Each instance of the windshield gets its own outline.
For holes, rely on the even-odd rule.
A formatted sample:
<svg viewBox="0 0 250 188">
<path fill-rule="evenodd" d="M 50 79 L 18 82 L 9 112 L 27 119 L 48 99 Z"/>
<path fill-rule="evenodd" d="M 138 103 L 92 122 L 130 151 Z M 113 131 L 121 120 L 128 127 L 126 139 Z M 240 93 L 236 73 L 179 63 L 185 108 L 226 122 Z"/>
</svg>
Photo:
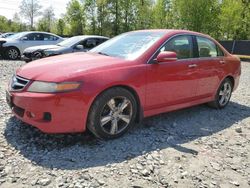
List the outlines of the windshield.
<svg viewBox="0 0 250 188">
<path fill-rule="evenodd" d="M 92 52 L 102 54 L 115 57 L 119 57 L 124 59 L 133 60 L 139 57 L 140 56 L 147 50 L 158 40 L 166 33 L 163 32 L 134 32 L 130 33 L 126 33 L 118 36 L 110 40 L 91 50 L 89 51 Z"/>
<path fill-rule="evenodd" d="M 78 43 L 82 38 L 83 37 L 79 37 L 75 36 L 77 37 L 72 37 L 61 42 L 56 45 L 62 46 L 69 47 L 70 47 Z"/>
<path fill-rule="evenodd" d="M 8 37 L 8 39 L 18 39 L 26 35 L 28 33 L 24 32 L 20 32 L 20 33 L 15 34 Z"/>
</svg>

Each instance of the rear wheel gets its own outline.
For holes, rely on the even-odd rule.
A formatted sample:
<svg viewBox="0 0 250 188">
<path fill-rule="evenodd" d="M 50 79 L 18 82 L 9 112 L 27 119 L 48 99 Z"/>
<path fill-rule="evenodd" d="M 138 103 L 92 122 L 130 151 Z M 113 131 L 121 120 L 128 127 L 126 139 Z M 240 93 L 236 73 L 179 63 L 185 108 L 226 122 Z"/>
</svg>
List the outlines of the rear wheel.
<svg viewBox="0 0 250 188">
<path fill-rule="evenodd" d="M 87 125 L 88 129 L 95 135 L 100 138 L 105 139 L 109 139 L 116 138 L 122 135 L 127 132 L 127 131 L 135 121 L 136 114 L 137 110 L 136 102 L 134 97 L 128 90 L 121 88 L 113 88 L 106 91 L 99 96 L 97 98 L 94 102 L 90 110 Z"/>
<path fill-rule="evenodd" d="M 215 100 L 212 102 L 208 103 L 209 106 L 217 109 L 221 109 L 227 106 L 230 100 L 232 93 L 233 89 L 233 85 L 231 80 L 227 78 L 222 82 L 222 83 L 219 88 L 217 92 Z"/>
<path fill-rule="evenodd" d="M 8 59 L 13 60 L 17 60 L 19 58 L 20 54 L 19 50 L 17 48 L 13 47 L 9 47 L 6 51 L 5 55 Z"/>
</svg>

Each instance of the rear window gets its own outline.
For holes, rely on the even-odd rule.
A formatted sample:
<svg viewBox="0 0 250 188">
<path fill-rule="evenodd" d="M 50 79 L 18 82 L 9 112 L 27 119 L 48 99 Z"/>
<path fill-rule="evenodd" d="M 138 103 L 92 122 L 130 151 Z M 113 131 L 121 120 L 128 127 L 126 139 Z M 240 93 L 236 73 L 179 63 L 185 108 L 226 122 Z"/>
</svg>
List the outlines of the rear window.
<svg viewBox="0 0 250 188">
<path fill-rule="evenodd" d="M 197 35 L 197 41 L 198 47 L 199 57 L 217 57 L 219 56 L 218 49 L 217 45 L 211 40 L 204 37 L 198 37 Z"/>
</svg>

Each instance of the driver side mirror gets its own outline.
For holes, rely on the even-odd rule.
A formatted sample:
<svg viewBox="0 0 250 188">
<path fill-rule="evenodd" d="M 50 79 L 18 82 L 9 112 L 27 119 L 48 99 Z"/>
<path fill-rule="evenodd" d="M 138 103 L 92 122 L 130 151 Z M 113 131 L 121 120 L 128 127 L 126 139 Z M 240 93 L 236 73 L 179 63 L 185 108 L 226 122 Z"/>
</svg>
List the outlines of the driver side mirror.
<svg viewBox="0 0 250 188">
<path fill-rule="evenodd" d="M 82 50 L 84 49 L 83 45 L 77 45 L 75 48 L 75 49 Z"/>
<path fill-rule="evenodd" d="M 177 54 L 175 52 L 169 51 L 163 51 L 159 53 L 156 59 L 156 62 L 159 63 L 168 62 L 172 62 L 177 61 Z"/>
</svg>

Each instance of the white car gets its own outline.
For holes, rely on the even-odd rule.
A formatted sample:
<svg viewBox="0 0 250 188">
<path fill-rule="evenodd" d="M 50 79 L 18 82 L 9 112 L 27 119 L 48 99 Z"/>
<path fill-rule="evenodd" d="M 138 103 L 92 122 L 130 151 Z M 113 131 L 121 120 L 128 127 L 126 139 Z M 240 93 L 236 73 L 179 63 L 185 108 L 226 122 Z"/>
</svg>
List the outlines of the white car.
<svg viewBox="0 0 250 188">
<path fill-rule="evenodd" d="M 15 60 L 19 58 L 23 53 L 23 52 L 26 48 L 34 46 L 47 45 L 51 45 L 56 44 L 64 40 L 63 38 L 54 34 L 43 32 L 35 32 L 31 31 L 33 32 L 21 32 L 11 36 L 7 38 L 1 38 L 0 41 L 0 55 L 11 60 Z"/>
</svg>

